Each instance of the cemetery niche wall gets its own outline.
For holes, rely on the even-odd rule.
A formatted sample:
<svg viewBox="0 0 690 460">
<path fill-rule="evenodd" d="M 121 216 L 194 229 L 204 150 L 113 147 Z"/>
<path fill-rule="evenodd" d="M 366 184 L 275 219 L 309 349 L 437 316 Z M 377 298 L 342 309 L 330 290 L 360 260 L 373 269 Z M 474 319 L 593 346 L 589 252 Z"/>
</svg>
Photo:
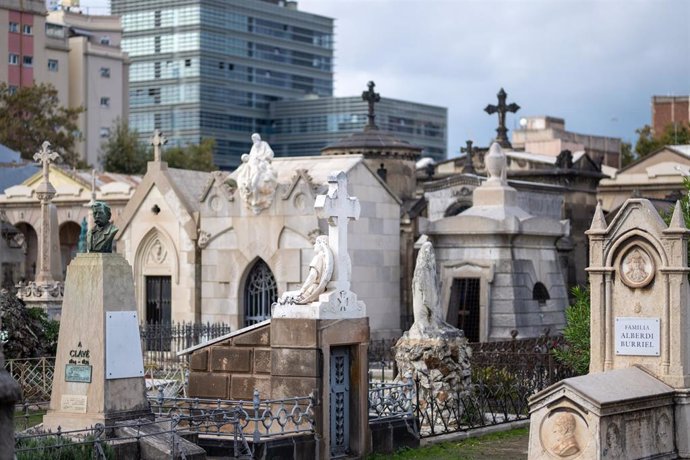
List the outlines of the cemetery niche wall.
<svg viewBox="0 0 690 460">
<path fill-rule="evenodd" d="M 530 401 L 531 423 L 529 449 L 529 459 L 556 458 L 628 459 L 647 458 L 690 458 L 690 342 L 687 332 L 690 328 L 690 315 L 688 303 L 688 230 L 685 226 L 680 201 L 676 205 L 670 222 L 667 226 L 649 201 L 644 199 L 628 199 L 609 225 L 605 221 L 601 204 L 597 208 L 588 235 L 590 239 L 591 347 L 590 371 L 588 375 L 564 380 L 533 396 Z"/>
</svg>

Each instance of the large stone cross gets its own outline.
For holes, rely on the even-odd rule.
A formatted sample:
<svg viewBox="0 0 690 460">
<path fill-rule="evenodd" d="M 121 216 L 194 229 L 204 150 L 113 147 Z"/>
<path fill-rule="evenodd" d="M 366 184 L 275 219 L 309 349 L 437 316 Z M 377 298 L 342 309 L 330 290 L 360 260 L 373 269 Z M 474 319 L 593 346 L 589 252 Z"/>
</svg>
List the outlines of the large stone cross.
<svg viewBox="0 0 690 460">
<path fill-rule="evenodd" d="M 60 158 L 59 154 L 51 150 L 49 141 L 44 141 L 40 150 L 34 154 L 33 160 L 42 165 L 43 179 L 43 183 L 49 183 L 49 165 L 53 162 Z"/>
<path fill-rule="evenodd" d="M 347 193 L 347 175 L 342 171 L 329 173 L 328 182 L 329 186 L 326 195 L 317 195 L 314 205 L 319 218 L 327 218 L 329 227 L 329 244 L 334 256 L 335 264 L 332 278 L 329 287 L 334 287 L 340 291 L 350 291 L 350 285 L 351 265 L 348 251 L 347 238 L 348 223 L 350 219 L 358 219 L 360 215 L 360 203 L 356 197 L 349 197 Z"/>
<path fill-rule="evenodd" d="M 161 162 L 161 146 L 166 144 L 168 140 L 160 131 L 161 130 L 156 129 L 153 136 L 150 140 L 150 144 L 154 147 L 154 162 Z"/>
<path fill-rule="evenodd" d="M 493 105 L 489 104 L 484 110 L 491 115 L 498 112 L 498 119 L 499 125 L 496 130 L 497 132 L 496 143 L 497 141 L 502 148 L 512 148 L 507 136 L 507 129 L 505 123 L 505 116 L 507 112 L 516 113 L 520 108 L 520 106 L 514 103 L 506 104 L 507 94 L 502 87 L 497 95 L 498 101 L 498 105 Z"/>
<path fill-rule="evenodd" d="M 367 128 L 376 128 L 375 119 L 375 111 L 374 107 L 375 103 L 380 102 L 380 97 L 379 93 L 374 92 L 375 83 L 371 80 L 367 85 L 369 90 L 362 92 L 362 99 L 368 103 L 368 119 Z"/>
</svg>

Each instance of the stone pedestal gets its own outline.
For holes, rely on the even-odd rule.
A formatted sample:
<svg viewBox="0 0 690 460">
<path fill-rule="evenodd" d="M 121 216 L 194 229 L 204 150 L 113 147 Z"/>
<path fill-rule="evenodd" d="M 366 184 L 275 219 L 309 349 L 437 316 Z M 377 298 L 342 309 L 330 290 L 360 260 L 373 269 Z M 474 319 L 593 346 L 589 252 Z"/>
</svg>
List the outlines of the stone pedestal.
<svg viewBox="0 0 690 460">
<path fill-rule="evenodd" d="M 110 425 L 117 421 L 151 416 L 146 396 L 133 281 L 131 267 L 120 254 L 89 253 L 78 255 L 68 267 L 50 407 L 43 420 L 44 428 L 55 430 L 59 425 L 63 430 L 80 429 L 99 423 Z"/>
<path fill-rule="evenodd" d="M 305 395 L 316 389 L 317 403 L 315 408 L 316 428 L 320 440 L 318 458 L 326 459 L 331 458 L 331 450 L 345 439 L 347 452 L 351 457 L 362 458 L 371 450 L 368 420 L 368 346 L 370 335 L 368 317 L 333 320 L 293 318 L 271 318 L 271 394 L 274 399 Z M 332 367 L 332 354 L 344 352 L 349 356 L 349 375 L 338 376 L 337 370 Z M 350 411 L 343 419 L 345 425 L 339 425 L 338 419 L 331 410 L 332 404 L 339 410 Z M 346 398 L 339 403 L 344 394 L 338 392 L 336 385 L 347 387 Z M 345 380 L 337 383 L 342 376 Z"/>
<path fill-rule="evenodd" d="M 470 358 L 471 352 L 467 344 L 467 340 L 460 330 L 456 330 L 454 335 L 431 338 L 411 338 L 406 335 L 400 338 L 395 346 L 395 357 L 398 370 L 398 379 L 410 373 L 413 379 L 419 381 L 419 396 L 420 404 L 430 401 L 432 397 L 443 401 L 455 399 L 458 392 L 470 388 L 471 382 Z"/>
<path fill-rule="evenodd" d="M 366 316 L 366 307 L 364 302 L 358 300 L 355 292 L 343 290 L 339 291 L 333 290 L 329 290 L 320 295 L 317 301 L 303 305 L 291 303 L 281 304 L 274 304 L 272 311 L 272 318 L 294 318 L 317 319 L 328 319 L 361 318 Z"/>
</svg>

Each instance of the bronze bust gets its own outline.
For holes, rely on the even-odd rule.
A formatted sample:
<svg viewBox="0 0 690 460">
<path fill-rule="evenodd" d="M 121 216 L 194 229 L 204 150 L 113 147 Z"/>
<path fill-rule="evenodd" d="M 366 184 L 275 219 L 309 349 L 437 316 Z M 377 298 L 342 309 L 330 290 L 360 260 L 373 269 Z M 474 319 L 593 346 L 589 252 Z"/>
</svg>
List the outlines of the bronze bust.
<svg viewBox="0 0 690 460">
<path fill-rule="evenodd" d="M 94 225 L 87 235 L 87 251 L 95 253 L 111 253 L 113 248 L 113 241 L 118 229 L 116 226 L 110 223 L 111 215 L 110 207 L 106 203 L 99 201 L 95 201 L 91 206 L 93 213 Z"/>
</svg>

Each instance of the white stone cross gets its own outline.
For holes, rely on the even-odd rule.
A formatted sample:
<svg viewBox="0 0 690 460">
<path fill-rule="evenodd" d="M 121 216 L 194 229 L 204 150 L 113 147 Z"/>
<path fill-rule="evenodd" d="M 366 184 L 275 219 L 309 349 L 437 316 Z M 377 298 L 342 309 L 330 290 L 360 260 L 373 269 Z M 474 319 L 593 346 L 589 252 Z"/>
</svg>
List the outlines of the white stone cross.
<svg viewBox="0 0 690 460">
<path fill-rule="evenodd" d="M 328 181 L 329 186 L 326 195 L 317 195 L 314 205 L 319 218 L 327 218 L 329 227 L 329 245 L 334 255 L 335 265 L 329 288 L 333 287 L 339 290 L 350 291 L 350 283 L 351 266 L 347 243 L 347 235 L 348 221 L 352 219 L 357 220 L 360 215 L 360 203 L 356 197 L 349 197 L 347 193 L 347 177 L 344 171 L 336 171 L 329 174 Z"/>
<path fill-rule="evenodd" d="M 37 162 L 41 164 L 43 169 L 43 181 L 47 184 L 49 181 L 49 164 L 55 161 L 60 158 L 59 154 L 51 150 L 50 149 L 50 141 L 44 141 L 40 150 L 34 154 L 33 159 Z"/>
<path fill-rule="evenodd" d="M 156 129 L 153 136 L 150 140 L 150 144 L 153 145 L 154 151 L 154 162 L 161 162 L 161 146 L 166 144 L 168 140 L 160 131 L 161 130 Z"/>
</svg>

